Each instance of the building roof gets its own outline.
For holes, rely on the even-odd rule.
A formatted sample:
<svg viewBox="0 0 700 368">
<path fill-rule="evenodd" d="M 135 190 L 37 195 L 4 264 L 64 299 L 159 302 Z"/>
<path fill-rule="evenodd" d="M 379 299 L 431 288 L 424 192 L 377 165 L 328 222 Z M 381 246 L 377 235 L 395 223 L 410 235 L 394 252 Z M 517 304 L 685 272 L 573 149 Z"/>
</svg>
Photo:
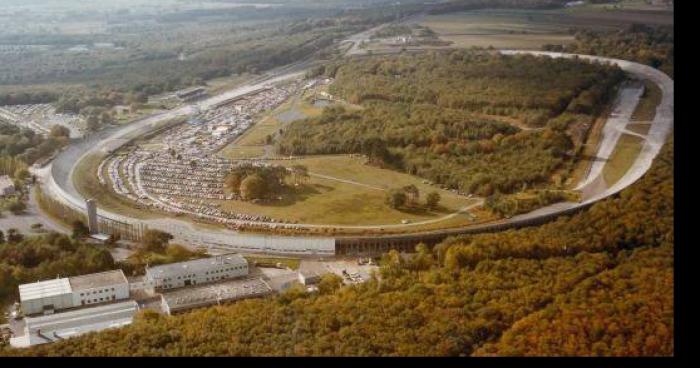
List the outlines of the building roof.
<svg viewBox="0 0 700 368">
<path fill-rule="evenodd" d="M 158 278 L 181 274 L 184 272 L 201 272 L 210 270 L 222 265 L 247 265 L 247 260 L 239 254 L 225 254 L 217 256 L 188 261 L 157 266 L 146 269 L 146 273 L 152 277 Z"/>
<path fill-rule="evenodd" d="M 138 305 L 134 300 L 100 306 L 86 308 L 44 316 L 25 318 L 25 334 L 11 341 L 12 346 L 23 347 L 51 342 L 109 328 L 120 327 L 132 323 L 134 314 L 138 311 Z"/>
<path fill-rule="evenodd" d="M 67 278 L 58 278 L 56 279 L 48 280 L 32 283 L 19 285 L 20 301 L 24 302 L 25 301 L 51 297 L 61 295 L 73 293 L 72 292 L 71 286 Z"/>
<path fill-rule="evenodd" d="M 104 272 L 72 277 L 68 279 L 73 290 L 75 291 L 91 289 L 128 283 L 128 282 L 122 270 L 113 270 Z"/>
<path fill-rule="evenodd" d="M 231 280 L 219 283 L 180 289 L 176 291 L 164 292 L 162 296 L 166 309 L 166 313 L 171 313 L 192 308 L 201 307 L 226 302 L 262 296 L 272 293 L 272 289 L 265 281 L 260 278 L 251 278 L 253 279 L 235 280 Z"/>
</svg>

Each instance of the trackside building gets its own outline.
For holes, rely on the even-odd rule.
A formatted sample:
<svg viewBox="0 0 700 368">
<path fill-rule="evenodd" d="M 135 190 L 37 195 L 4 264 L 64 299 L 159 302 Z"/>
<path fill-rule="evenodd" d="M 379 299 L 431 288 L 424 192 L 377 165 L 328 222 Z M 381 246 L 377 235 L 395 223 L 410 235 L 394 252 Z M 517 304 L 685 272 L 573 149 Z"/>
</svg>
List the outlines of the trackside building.
<svg viewBox="0 0 700 368">
<path fill-rule="evenodd" d="M 88 305 L 112 302 L 129 298 L 129 287 L 127 279 L 121 270 L 110 271 L 80 276 L 48 280 L 27 284 L 19 285 L 20 303 L 21 309 L 24 315 L 49 314 L 62 310 Z"/>
<path fill-rule="evenodd" d="M 232 279 L 240 277 L 247 276 L 249 272 L 247 259 L 238 254 L 225 254 L 218 256 L 146 268 L 146 274 L 145 281 L 147 288 L 155 290 L 166 290 Z"/>
</svg>

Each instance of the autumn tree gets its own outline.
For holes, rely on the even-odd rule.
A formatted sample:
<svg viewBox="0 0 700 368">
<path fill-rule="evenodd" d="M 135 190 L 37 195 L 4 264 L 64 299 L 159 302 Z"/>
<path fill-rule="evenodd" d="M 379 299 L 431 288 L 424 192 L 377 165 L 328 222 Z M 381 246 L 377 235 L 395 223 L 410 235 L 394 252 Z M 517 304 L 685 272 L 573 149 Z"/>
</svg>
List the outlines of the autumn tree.
<svg viewBox="0 0 700 368">
<path fill-rule="evenodd" d="M 237 172 L 230 172 L 225 178 L 225 188 L 229 191 L 238 194 L 240 194 L 241 187 L 241 183 L 243 179 L 242 173 Z"/>
<path fill-rule="evenodd" d="M 72 224 L 72 235 L 73 239 L 80 239 L 85 237 L 89 235 L 90 233 L 88 228 L 83 222 L 79 220 L 75 220 Z"/>
<path fill-rule="evenodd" d="M 257 174 L 247 176 L 240 184 L 240 193 L 241 197 L 245 200 L 259 199 L 263 198 L 267 193 L 267 185 L 265 181 L 261 176 Z"/>
<path fill-rule="evenodd" d="M 441 197 L 439 193 L 435 191 L 428 193 L 426 197 L 426 207 L 432 210 L 437 209 L 441 200 Z"/>
<path fill-rule="evenodd" d="M 407 202 L 407 195 L 403 190 L 399 189 L 393 189 L 386 192 L 385 203 L 390 207 L 394 209 L 398 209 L 404 207 Z"/>
<path fill-rule="evenodd" d="M 145 231 L 142 241 L 142 248 L 146 251 L 157 253 L 164 253 L 169 242 L 174 237 L 170 234 L 159 230 L 150 229 Z"/>
<path fill-rule="evenodd" d="M 318 283 L 319 294 L 330 294 L 332 293 L 343 285 L 343 279 L 339 276 L 333 273 L 329 273 L 322 275 Z"/>
<path fill-rule="evenodd" d="M 51 126 L 49 134 L 51 137 L 58 138 L 64 137 L 65 138 L 69 138 L 70 136 L 70 131 L 67 127 L 60 125 L 56 124 L 56 125 Z"/>
</svg>

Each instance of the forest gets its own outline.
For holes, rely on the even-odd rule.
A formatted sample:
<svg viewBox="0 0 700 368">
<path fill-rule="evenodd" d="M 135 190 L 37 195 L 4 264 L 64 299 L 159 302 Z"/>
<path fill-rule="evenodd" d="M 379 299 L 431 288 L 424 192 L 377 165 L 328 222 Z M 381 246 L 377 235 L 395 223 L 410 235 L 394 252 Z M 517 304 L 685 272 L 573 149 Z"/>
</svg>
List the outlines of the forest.
<svg viewBox="0 0 700 368">
<path fill-rule="evenodd" d="M 491 9 L 504 8 L 527 9 L 548 9 L 559 8 L 571 0 L 449 0 L 435 4 L 429 12 L 431 14 L 438 14 L 481 9 L 489 8 Z"/>
<path fill-rule="evenodd" d="M 29 167 L 39 159 L 48 157 L 68 143 L 68 132 L 59 128 L 54 129 L 47 135 L 38 134 L 29 129 L 19 127 L 0 121 L 0 158 L 1 162 L 19 160 Z M 13 175 L 14 171 L 3 169 L 4 165 L 0 165 L 0 175 L 4 174 Z M 12 166 L 15 170 L 18 166 Z"/>
<path fill-rule="evenodd" d="M 566 129 L 577 122 L 589 122 L 608 105 L 624 75 L 617 67 L 598 65 L 576 60 L 540 58 L 527 55 L 512 57 L 470 50 L 448 52 L 432 52 L 422 55 L 403 55 L 351 61 L 345 64 L 328 64 L 322 72 L 337 79 L 330 87 L 331 94 L 363 107 L 361 111 L 347 111 L 341 107 L 325 108 L 321 116 L 294 122 L 286 128 L 275 147 L 280 153 L 298 155 L 316 154 L 365 153 L 376 164 L 404 171 L 462 191 L 487 196 L 497 192 L 511 193 L 527 186 L 549 185 L 554 172 L 570 166 L 576 147 Z"/>
<path fill-rule="evenodd" d="M 612 198 L 606 199 L 581 212 L 538 227 L 455 238 L 431 248 L 419 244 L 413 257 L 404 257 L 392 250 L 382 258 L 380 272 L 367 283 L 351 286 L 332 286 L 315 295 L 294 288 L 277 297 L 243 301 L 230 305 L 197 310 L 180 316 L 167 317 L 151 312 L 142 312 L 131 326 L 23 350 L 3 349 L 2 355 L 61 356 L 179 356 L 254 355 L 277 356 L 304 355 L 386 356 L 547 355 L 620 356 L 625 355 L 667 356 L 673 354 L 673 141 L 666 145 L 648 173 L 639 181 Z"/>
<path fill-rule="evenodd" d="M 634 24 L 625 29 L 613 32 L 597 32 L 590 30 L 580 30 L 575 35 L 575 42 L 569 45 L 546 45 L 545 50 L 570 52 L 583 54 L 602 55 L 633 61 L 648 65 L 661 70 L 673 78 L 674 67 L 674 35 L 673 26 L 649 26 L 641 24 Z"/>
</svg>

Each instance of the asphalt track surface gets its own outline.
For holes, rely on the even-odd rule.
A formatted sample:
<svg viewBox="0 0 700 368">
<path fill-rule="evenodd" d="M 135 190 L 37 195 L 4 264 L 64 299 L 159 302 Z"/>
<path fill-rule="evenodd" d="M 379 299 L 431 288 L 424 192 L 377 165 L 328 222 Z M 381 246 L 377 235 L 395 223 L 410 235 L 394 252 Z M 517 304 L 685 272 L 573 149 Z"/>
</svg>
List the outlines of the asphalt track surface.
<svg viewBox="0 0 700 368">
<path fill-rule="evenodd" d="M 559 58 L 578 58 L 595 62 L 616 64 L 631 76 L 641 80 L 648 80 L 658 85 L 662 92 L 662 99 L 641 150 L 633 165 L 619 181 L 612 186 L 600 185 L 602 167 L 612 152 L 634 109 L 630 104 L 619 106 L 606 123 L 598 153 L 599 158 L 577 188 L 584 192 L 584 199 L 581 203 L 565 202 L 552 205 L 493 224 L 478 225 L 448 230 L 402 235 L 402 237 L 419 237 L 425 234 L 439 234 L 451 235 L 517 227 L 540 220 L 549 219 L 586 207 L 600 200 L 613 195 L 637 181 L 651 166 L 653 160 L 661 149 L 673 127 L 674 82 L 664 73 L 651 67 L 629 61 L 593 56 L 534 51 L 500 50 L 503 55 L 526 54 Z M 127 142 L 132 138 L 146 133 L 177 117 L 189 116 L 196 110 L 194 105 L 189 105 L 142 119 L 125 126 L 105 130 L 76 142 L 57 156 L 51 164 L 38 173 L 46 192 L 62 202 L 80 211 L 85 211 L 84 199 L 77 191 L 72 182 L 72 173 L 77 163 L 90 154 L 112 150 Z M 177 241 L 196 246 L 222 247 L 238 250 L 255 251 L 251 246 L 262 251 L 285 253 L 280 251 L 270 251 L 269 243 L 285 244 L 298 249 L 313 249 L 315 244 L 321 247 L 326 247 L 336 239 L 330 237 L 254 235 L 227 230 L 204 229 L 195 227 L 192 223 L 172 218 L 149 220 L 140 220 L 99 209 L 98 214 L 103 217 L 134 224 L 145 223 L 149 228 L 171 232 Z M 197 103 L 200 108 L 207 108 L 217 103 L 270 85 L 280 81 L 302 77 L 307 63 L 301 63 L 297 65 L 281 68 L 264 78 Z M 633 90 L 623 92 L 621 98 L 625 101 L 638 101 L 638 91 Z M 338 227 L 329 225 L 280 224 L 276 226 L 305 227 Z M 624 98 L 624 93 L 629 93 L 631 98 Z M 362 237 L 380 238 L 384 235 Z M 258 222 L 245 222 L 249 224 L 263 224 Z M 392 226 L 410 226 L 414 224 Z"/>
</svg>

